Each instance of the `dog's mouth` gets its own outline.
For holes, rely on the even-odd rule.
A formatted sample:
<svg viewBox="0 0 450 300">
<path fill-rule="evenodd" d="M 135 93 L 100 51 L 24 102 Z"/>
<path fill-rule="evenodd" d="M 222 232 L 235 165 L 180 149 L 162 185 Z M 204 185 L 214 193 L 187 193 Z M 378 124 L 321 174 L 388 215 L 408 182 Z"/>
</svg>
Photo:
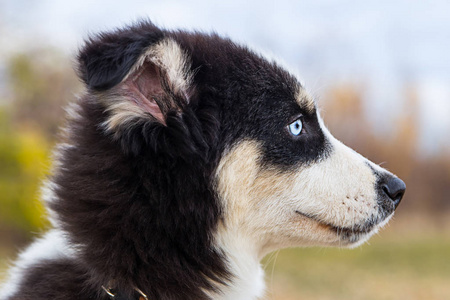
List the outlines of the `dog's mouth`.
<svg viewBox="0 0 450 300">
<path fill-rule="evenodd" d="M 321 220 L 316 216 L 301 212 L 296 210 L 295 212 L 300 215 L 304 217 L 312 220 L 318 223 L 322 226 L 336 233 L 340 240 L 340 241 L 350 245 L 360 242 L 362 240 L 364 240 L 376 232 L 377 232 L 378 228 L 380 227 L 388 221 L 389 217 L 384 220 L 378 220 L 378 218 L 373 218 L 365 222 L 360 224 L 356 224 L 351 227 L 342 227 L 331 224 Z"/>
</svg>

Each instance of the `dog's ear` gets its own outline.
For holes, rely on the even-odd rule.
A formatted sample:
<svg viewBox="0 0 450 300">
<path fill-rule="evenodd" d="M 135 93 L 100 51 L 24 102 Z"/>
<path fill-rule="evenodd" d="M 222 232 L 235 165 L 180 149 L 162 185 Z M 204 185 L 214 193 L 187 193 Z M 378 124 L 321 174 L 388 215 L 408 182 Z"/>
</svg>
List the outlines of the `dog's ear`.
<svg viewBox="0 0 450 300">
<path fill-rule="evenodd" d="M 180 44 L 150 23 L 145 23 L 134 27 L 107 34 L 102 34 L 89 40 L 79 56 L 79 74 L 91 93 L 103 105 L 106 116 L 100 125 L 117 140 L 121 142 L 124 149 L 129 152 L 138 153 L 142 150 L 143 146 L 150 146 L 155 149 L 161 149 L 166 142 L 166 148 L 191 151 L 206 142 L 202 141 L 200 124 L 191 108 L 187 108 L 194 92 L 190 57 Z M 167 149 L 163 152 L 173 151 Z"/>
<path fill-rule="evenodd" d="M 139 57 L 142 55 L 146 48 L 160 41 L 164 36 L 162 31 L 150 22 L 141 22 L 136 25 L 110 32 L 101 33 L 93 36 L 88 39 L 78 55 L 78 71 L 80 79 L 91 89 L 97 91 L 103 91 L 113 87 L 122 81 L 136 63 Z"/>
<path fill-rule="evenodd" d="M 110 118 L 106 122 L 108 129 L 113 129 L 125 123 L 135 122 L 141 119 L 149 118 L 157 121 L 165 125 L 165 119 L 169 110 L 180 110 L 190 99 L 192 77 L 190 71 L 189 57 L 173 39 L 165 38 L 161 30 L 149 23 L 144 23 L 139 26 L 107 34 L 103 34 L 89 40 L 79 56 L 79 73 L 81 78 L 92 92 L 98 94 L 110 113 Z"/>
</svg>

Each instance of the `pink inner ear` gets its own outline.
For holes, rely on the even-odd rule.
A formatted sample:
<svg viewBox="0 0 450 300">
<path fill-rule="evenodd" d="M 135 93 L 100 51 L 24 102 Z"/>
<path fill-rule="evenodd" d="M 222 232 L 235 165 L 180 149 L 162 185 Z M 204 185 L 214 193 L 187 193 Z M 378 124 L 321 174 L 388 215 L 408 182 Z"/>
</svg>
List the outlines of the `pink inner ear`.
<svg viewBox="0 0 450 300">
<path fill-rule="evenodd" d="M 138 74 L 135 75 L 125 81 L 125 85 L 131 94 L 131 100 L 145 112 L 150 114 L 163 124 L 166 125 L 164 114 L 155 99 L 160 99 L 162 100 L 165 94 L 161 84 L 160 77 L 161 75 L 157 67 L 150 63 L 145 63 L 143 67 Z"/>
</svg>

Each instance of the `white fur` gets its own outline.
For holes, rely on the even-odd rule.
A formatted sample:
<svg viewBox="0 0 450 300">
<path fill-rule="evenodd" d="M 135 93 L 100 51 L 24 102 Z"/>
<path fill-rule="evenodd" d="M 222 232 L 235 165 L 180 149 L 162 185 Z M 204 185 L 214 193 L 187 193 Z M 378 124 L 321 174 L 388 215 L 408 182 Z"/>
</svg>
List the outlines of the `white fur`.
<svg viewBox="0 0 450 300">
<path fill-rule="evenodd" d="M 189 60 L 187 55 L 174 40 L 169 39 L 165 39 L 155 46 L 151 48 L 150 60 L 167 73 L 167 76 L 171 85 L 172 91 L 178 94 L 182 94 L 187 92 L 191 85 L 192 79 L 192 74 L 189 72 L 190 66 Z"/>
<path fill-rule="evenodd" d="M 224 224 L 219 224 L 220 228 L 216 237 L 216 247 L 225 253 L 227 260 L 227 265 L 233 277 L 231 284 L 224 286 L 219 286 L 221 293 L 210 296 L 214 299 L 221 300 L 242 300 L 257 299 L 263 296 L 265 290 L 264 273 L 260 263 L 261 258 L 257 248 L 247 238 L 247 236 L 240 231 L 231 231 L 224 228 Z"/>
<path fill-rule="evenodd" d="M 57 201 L 57 197 L 55 194 L 55 190 L 57 189 L 57 185 L 54 182 L 50 181 L 45 181 L 41 189 L 41 197 L 42 201 L 46 204 L 47 209 L 46 212 L 49 220 L 53 227 L 54 228 L 60 228 L 60 223 L 57 215 L 53 210 L 49 209 L 48 208 L 50 204 L 56 201 Z"/>
<path fill-rule="evenodd" d="M 62 231 L 56 230 L 52 230 L 48 232 L 41 238 L 37 240 L 24 251 L 20 254 L 13 268 L 9 269 L 9 277 L 0 290 L 0 297 L 5 297 L 1 299 L 6 299 L 16 293 L 21 284 L 21 282 L 29 270 L 32 266 L 46 260 L 50 260 L 68 257 L 75 257 L 76 253 L 75 249 L 69 245 Z"/>
<path fill-rule="evenodd" d="M 362 223 L 378 212 L 377 205 L 377 197 L 375 189 L 374 189 L 376 178 L 371 169 L 367 166 L 363 157 L 330 136 L 329 140 L 334 149 L 331 156 L 306 168 L 299 170 L 294 176 L 292 183 L 293 187 L 290 191 L 292 195 L 290 203 L 294 209 L 299 211 L 308 215 L 314 216 L 328 224 L 340 227 L 349 228 Z"/>
<path fill-rule="evenodd" d="M 134 123 L 139 122 L 139 120 L 148 118 L 148 114 L 147 114 L 138 106 L 132 103 L 132 101 L 124 100 L 122 95 L 118 95 L 114 97 L 109 96 L 104 98 L 106 98 L 104 102 L 107 103 L 107 111 L 110 112 L 110 117 L 101 125 L 109 131 L 114 132 L 114 129 L 119 127 L 119 125 L 132 127 Z"/>
</svg>

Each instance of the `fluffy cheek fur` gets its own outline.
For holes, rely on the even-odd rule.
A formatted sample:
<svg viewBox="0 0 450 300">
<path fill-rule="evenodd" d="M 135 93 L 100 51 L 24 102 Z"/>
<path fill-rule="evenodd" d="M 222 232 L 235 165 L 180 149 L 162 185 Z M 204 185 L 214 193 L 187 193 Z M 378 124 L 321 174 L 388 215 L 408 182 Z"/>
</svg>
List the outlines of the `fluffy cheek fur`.
<svg viewBox="0 0 450 300">
<path fill-rule="evenodd" d="M 243 229 L 246 237 L 256 244 L 261 257 L 275 249 L 294 246 L 323 245 L 347 245 L 338 233 L 336 227 L 350 229 L 362 225 L 370 219 L 376 218 L 378 213 L 377 194 L 375 190 L 376 178 L 369 166 L 367 160 L 352 150 L 331 137 L 330 141 L 333 146 L 333 152 L 324 160 L 296 170 L 283 172 L 275 168 L 261 167 L 258 162 L 261 155 L 259 142 L 253 141 L 242 141 L 228 152 L 221 160 L 216 173 L 218 193 L 224 205 L 224 225 L 221 230 Z"/>
<path fill-rule="evenodd" d="M 290 183 L 291 189 L 292 207 L 299 212 L 333 226 L 350 229 L 362 225 L 369 220 L 377 218 L 378 211 L 376 187 L 376 176 L 368 165 L 368 161 L 357 153 L 336 140 L 332 138 L 333 151 L 329 157 L 304 169 L 300 168 L 295 174 L 291 174 L 292 178 Z"/>
</svg>

